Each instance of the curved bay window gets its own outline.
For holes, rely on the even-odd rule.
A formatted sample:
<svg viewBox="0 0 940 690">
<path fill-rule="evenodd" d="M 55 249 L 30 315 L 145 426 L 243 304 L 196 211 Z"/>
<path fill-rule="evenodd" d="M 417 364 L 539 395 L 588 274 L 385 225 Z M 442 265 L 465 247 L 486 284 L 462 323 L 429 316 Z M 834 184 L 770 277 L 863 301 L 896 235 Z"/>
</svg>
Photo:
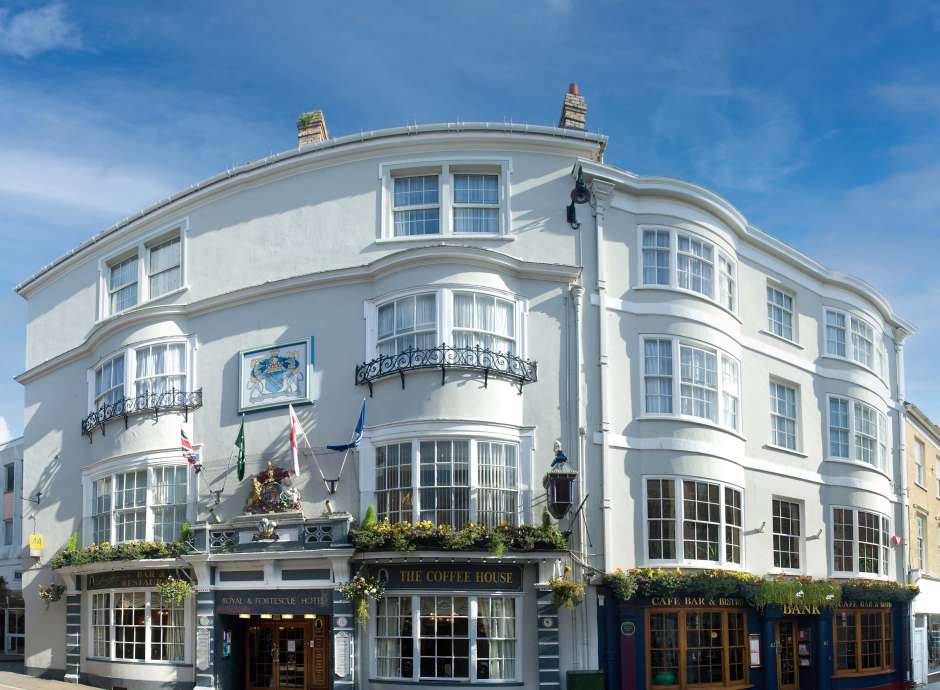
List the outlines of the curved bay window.
<svg viewBox="0 0 940 690">
<path fill-rule="evenodd" d="M 490 440 L 462 439 L 417 440 L 387 444 L 376 447 L 376 502 L 378 518 L 392 521 L 429 521 L 436 525 L 444 524 L 459 529 L 471 521 L 489 526 L 504 524 L 516 525 L 518 521 L 518 448 L 516 444 Z"/>
<path fill-rule="evenodd" d="M 115 591 L 92 594 L 91 609 L 91 657 L 112 660 L 152 662 L 183 662 L 185 651 L 185 605 L 165 602 L 158 592 L 142 591 Z"/>
<path fill-rule="evenodd" d="M 835 671 L 837 675 L 845 675 L 868 674 L 894 670 L 893 640 L 893 624 L 891 610 L 837 609 L 834 619 L 835 655 Z"/>
<path fill-rule="evenodd" d="M 89 535 L 93 543 L 116 543 L 147 540 L 171 542 L 179 539 L 188 508 L 188 465 L 175 464 L 115 473 L 99 477 L 90 483 L 90 512 L 86 513 L 91 518 Z"/>
<path fill-rule="evenodd" d="M 646 659 L 648 688 L 688 688 L 712 686 L 736 687 L 746 685 L 748 668 L 746 615 L 744 611 L 732 609 L 657 609 L 646 611 L 647 644 Z"/>
</svg>

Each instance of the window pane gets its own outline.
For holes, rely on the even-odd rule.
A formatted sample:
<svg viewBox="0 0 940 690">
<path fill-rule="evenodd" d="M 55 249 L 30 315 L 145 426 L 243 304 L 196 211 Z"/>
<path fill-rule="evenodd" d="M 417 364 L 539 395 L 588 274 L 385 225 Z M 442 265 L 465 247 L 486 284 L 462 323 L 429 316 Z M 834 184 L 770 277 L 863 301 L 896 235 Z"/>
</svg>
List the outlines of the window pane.
<svg viewBox="0 0 940 690">
<path fill-rule="evenodd" d="M 502 524 L 516 525 L 517 519 L 517 486 L 516 445 L 479 441 L 477 445 L 478 491 L 478 522 L 491 527 Z"/>
<path fill-rule="evenodd" d="M 777 499 L 773 499 L 772 506 L 774 567 L 785 569 L 792 569 L 796 570 L 800 568 L 800 539 L 801 535 L 800 504 Z"/>
<path fill-rule="evenodd" d="M 649 479 L 647 483 L 647 516 L 649 537 L 648 542 L 649 559 L 654 560 L 674 560 L 676 556 L 675 522 L 676 518 L 675 491 L 675 481 L 670 479 Z"/>
</svg>

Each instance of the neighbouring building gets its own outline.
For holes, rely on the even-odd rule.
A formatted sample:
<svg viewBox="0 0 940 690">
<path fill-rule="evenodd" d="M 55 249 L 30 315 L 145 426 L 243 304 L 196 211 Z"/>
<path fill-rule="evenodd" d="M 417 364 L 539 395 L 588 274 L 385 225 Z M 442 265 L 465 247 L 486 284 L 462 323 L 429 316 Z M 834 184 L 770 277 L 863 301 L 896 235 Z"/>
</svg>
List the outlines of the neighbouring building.
<svg viewBox="0 0 940 690">
<path fill-rule="evenodd" d="M 0 590 L 0 637 L 3 653 L 9 655 L 23 655 L 25 640 L 25 615 L 22 594 L 22 582 L 24 547 L 22 520 L 25 505 L 29 504 L 22 494 L 23 438 L 16 438 L 0 445 L 0 471 L 2 471 L 3 493 L 2 538 L 0 542 L 0 578 L 4 586 Z"/>
<path fill-rule="evenodd" d="M 224 172 L 103 231 L 17 286 L 28 305 L 23 496 L 42 495 L 32 512 L 46 547 L 24 572 L 27 670 L 111 689 L 400 688 L 427 681 L 450 688 L 477 684 L 560 690 L 600 678 L 569 674 L 601 670 L 608 689 L 715 687 L 820 690 L 897 686 L 910 679 L 910 605 L 877 600 L 826 607 L 756 607 L 736 598 L 616 597 L 602 576 L 619 568 L 715 569 L 762 576 L 903 580 L 901 458 L 904 340 L 913 330 L 869 284 L 829 269 L 756 228 L 723 198 L 685 181 L 637 176 L 604 162 L 606 137 L 584 130 L 586 102 L 572 85 L 557 127 L 493 123 L 422 125 L 330 138 L 321 111 L 300 115 L 296 149 Z M 347 583 L 365 573 L 385 585 L 362 621 Z M 587 583 L 582 605 L 564 609 L 551 593 L 560 576 Z M 36 593 L 54 583 L 66 586 L 61 602 L 41 603 Z M 194 596 L 170 597 L 170 578 L 194 582 Z M 573 487 L 542 481 L 557 458 L 556 477 L 572 471 Z M 363 398 L 366 412 L 361 442 L 354 431 Z M 563 517 L 543 526 L 545 507 Z"/>
<path fill-rule="evenodd" d="M 913 620 L 912 643 L 913 673 L 915 682 L 924 683 L 940 679 L 940 428 L 915 404 L 906 401 L 904 405 L 906 423 L 903 438 L 906 463 L 907 483 L 908 537 L 906 569 L 910 572 L 910 581 L 918 586 L 920 590 L 912 605 Z"/>
</svg>

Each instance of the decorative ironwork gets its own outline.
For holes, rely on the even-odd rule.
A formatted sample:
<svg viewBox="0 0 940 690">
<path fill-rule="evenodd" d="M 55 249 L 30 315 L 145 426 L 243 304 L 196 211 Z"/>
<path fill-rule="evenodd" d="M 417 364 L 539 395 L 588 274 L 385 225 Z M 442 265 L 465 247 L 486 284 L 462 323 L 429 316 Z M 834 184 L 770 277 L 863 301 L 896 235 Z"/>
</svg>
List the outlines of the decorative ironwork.
<svg viewBox="0 0 940 690">
<path fill-rule="evenodd" d="M 400 375 L 402 388 L 405 389 L 405 373 L 414 370 L 441 369 L 441 385 L 445 383 L 447 369 L 457 369 L 483 372 L 485 388 L 491 375 L 512 380 L 518 387 L 521 395 L 523 385 L 537 381 L 537 363 L 506 352 L 499 352 L 477 346 L 473 347 L 449 347 L 446 343 L 439 346 L 419 349 L 411 348 L 396 355 L 383 355 L 355 367 L 355 385 L 368 384 L 371 398 L 373 391 L 373 383 L 378 379 L 396 374 Z"/>
<path fill-rule="evenodd" d="M 314 524 L 312 525 L 305 525 L 304 530 L 304 544 L 331 543 L 333 540 L 332 525 L 326 524 Z"/>
<path fill-rule="evenodd" d="M 210 549 L 223 549 L 232 547 L 235 543 L 235 530 L 231 529 L 226 529 L 222 530 L 210 530 Z"/>
<path fill-rule="evenodd" d="M 152 413 L 155 419 L 168 412 L 182 412 L 187 421 L 189 411 L 202 406 L 202 388 L 195 391 L 181 391 L 173 389 L 162 393 L 146 393 L 130 398 L 123 398 L 113 403 L 106 403 L 90 413 L 81 421 L 81 434 L 88 435 L 91 442 L 94 431 L 100 427 L 103 436 L 105 432 L 106 422 L 122 417 L 127 429 L 129 416 Z"/>
</svg>

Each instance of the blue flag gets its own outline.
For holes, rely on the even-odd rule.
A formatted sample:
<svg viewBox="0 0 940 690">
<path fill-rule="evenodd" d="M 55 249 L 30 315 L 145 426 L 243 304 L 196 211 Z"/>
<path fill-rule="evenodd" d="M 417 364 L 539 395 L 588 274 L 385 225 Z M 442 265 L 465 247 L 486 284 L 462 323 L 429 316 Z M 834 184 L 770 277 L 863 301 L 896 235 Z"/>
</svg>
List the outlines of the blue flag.
<svg viewBox="0 0 940 690">
<path fill-rule="evenodd" d="M 362 438 L 365 421 L 365 399 L 363 399 L 361 405 L 359 416 L 351 441 L 345 444 L 327 445 L 327 449 L 338 451 L 346 451 L 358 447 Z"/>
</svg>

